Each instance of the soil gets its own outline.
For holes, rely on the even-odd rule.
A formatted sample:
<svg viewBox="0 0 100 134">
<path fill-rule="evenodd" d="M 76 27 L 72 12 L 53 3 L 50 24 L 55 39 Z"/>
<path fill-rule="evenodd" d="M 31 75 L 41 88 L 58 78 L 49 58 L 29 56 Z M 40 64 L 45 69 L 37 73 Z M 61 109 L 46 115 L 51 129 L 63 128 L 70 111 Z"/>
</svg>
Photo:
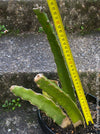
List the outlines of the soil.
<svg viewBox="0 0 100 134">
<path fill-rule="evenodd" d="M 88 127 L 87 125 L 85 129 L 83 126 L 80 126 L 75 129 L 74 129 L 73 125 L 70 126 L 64 129 L 63 129 L 53 122 L 53 120 L 45 115 L 45 113 L 41 111 L 41 115 L 43 120 L 46 124 L 48 127 L 49 128 L 55 133 L 53 134 L 83 134 L 81 133 L 86 134 L 99 134 L 94 126 L 95 125 L 90 124 Z M 96 124 L 96 117 L 97 119 L 96 110 L 96 104 L 91 103 L 90 101 L 89 104 L 89 105 L 91 113 L 93 118 L 94 124 Z"/>
<path fill-rule="evenodd" d="M 16 108 L 15 110 L 6 109 L 2 108 L 2 105 L 0 108 L 0 134 L 44 134 L 44 133 L 41 128 L 38 122 L 37 113 L 37 107 L 33 106 L 27 102 L 26 101 L 22 101 L 21 104 L 22 106 L 20 108 Z"/>
</svg>

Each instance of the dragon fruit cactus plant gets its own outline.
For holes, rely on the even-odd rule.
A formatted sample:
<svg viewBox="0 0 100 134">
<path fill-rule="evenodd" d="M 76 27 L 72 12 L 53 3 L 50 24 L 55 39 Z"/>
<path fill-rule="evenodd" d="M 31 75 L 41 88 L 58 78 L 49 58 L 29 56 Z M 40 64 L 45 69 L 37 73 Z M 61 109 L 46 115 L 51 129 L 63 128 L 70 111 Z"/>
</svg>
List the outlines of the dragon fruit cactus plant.
<svg viewBox="0 0 100 134">
<path fill-rule="evenodd" d="M 43 90 L 42 94 L 34 92 L 32 89 L 27 89 L 21 86 L 13 85 L 10 89 L 15 95 L 20 97 L 24 100 L 25 100 L 29 101 L 32 105 L 36 105 L 39 109 L 44 111 L 45 112 L 47 116 L 51 117 L 55 123 L 56 123 L 63 128 L 67 127 L 68 126 L 72 123 L 74 127 L 76 127 L 82 124 L 84 125 L 84 119 L 77 105 L 75 93 L 72 82 L 70 78 L 69 71 L 62 52 L 58 38 L 48 18 L 46 13 L 42 12 L 39 8 L 35 9 L 33 9 L 41 25 L 47 36 L 51 48 L 52 54 L 53 52 L 55 62 L 57 67 L 57 70 L 59 78 L 61 84 L 61 88 L 58 86 L 56 81 L 48 79 L 42 74 L 37 74 L 34 79 L 34 80 L 39 88 Z"/>
</svg>

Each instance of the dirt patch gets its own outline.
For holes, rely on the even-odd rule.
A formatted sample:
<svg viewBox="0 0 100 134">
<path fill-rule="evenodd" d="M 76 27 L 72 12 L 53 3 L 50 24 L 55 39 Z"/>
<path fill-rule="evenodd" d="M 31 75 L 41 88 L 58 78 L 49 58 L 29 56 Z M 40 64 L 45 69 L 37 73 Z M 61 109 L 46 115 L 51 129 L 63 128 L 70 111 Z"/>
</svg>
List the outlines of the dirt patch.
<svg viewBox="0 0 100 134">
<path fill-rule="evenodd" d="M 38 122 L 37 113 L 37 109 L 36 107 L 31 105 L 27 102 L 22 102 L 22 107 L 20 108 L 15 109 L 14 111 L 6 110 L 4 110 L 1 106 L 0 109 L 0 134 L 43 134 L 43 133 Z"/>
<path fill-rule="evenodd" d="M 33 12 L 33 7 L 36 7 L 36 4 L 43 7 L 45 12 L 47 13 L 51 21 L 52 21 L 47 2 L 44 2 L 44 0 L 36 0 L 38 1 L 32 0 L 28 1 L 24 0 L 19 1 L 9 0 L 10 1 L 6 0 L 6 1 L 1 0 L 0 5 L 0 23 L 6 25 L 8 29 L 19 32 L 28 31 L 38 31 L 38 29 L 40 25 Z M 62 18 L 64 25 L 69 32 L 73 32 L 82 30 L 83 31 L 89 31 L 98 28 L 100 28 L 99 21 L 100 23 L 100 11 L 99 6 L 100 8 L 100 2 L 99 0 L 95 1 L 89 1 L 91 0 L 83 1 L 82 0 L 72 1 L 73 0 L 66 1 L 61 0 L 57 1 Z"/>
<path fill-rule="evenodd" d="M 80 126 L 74 129 L 73 125 L 71 125 L 68 127 L 64 129 L 63 129 L 53 122 L 53 120 L 45 115 L 45 113 L 41 111 L 40 113 L 42 114 L 40 114 L 42 118 L 42 122 L 40 119 L 40 123 L 42 127 L 42 129 L 43 127 L 45 131 L 49 131 L 48 130 L 44 128 L 47 126 L 44 126 L 44 124 L 48 126 L 48 128 L 50 128 L 53 133 L 51 134 L 83 134 L 81 133 L 88 134 L 97 134 L 97 130 L 94 126 L 94 125 L 91 124 L 90 126 L 86 126 L 86 128 L 85 128 L 82 126 Z M 97 113 L 96 110 L 96 104 L 94 104 L 90 102 L 88 103 L 90 108 L 90 109 L 93 119 L 94 123 L 96 124 Z"/>
</svg>

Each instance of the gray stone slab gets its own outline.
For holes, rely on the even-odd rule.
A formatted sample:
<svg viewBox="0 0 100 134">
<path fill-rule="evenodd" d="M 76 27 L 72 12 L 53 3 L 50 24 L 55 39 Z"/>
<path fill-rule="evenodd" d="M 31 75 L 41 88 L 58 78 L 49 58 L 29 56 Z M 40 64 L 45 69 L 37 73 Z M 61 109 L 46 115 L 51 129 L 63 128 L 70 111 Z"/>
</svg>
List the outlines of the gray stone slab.
<svg viewBox="0 0 100 134">
<path fill-rule="evenodd" d="M 0 41 L 0 70 L 1 74 L 3 72 L 38 72 L 42 71 L 43 72 L 52 71 L 50 72 L 55 71 L 55 64 L 53 59 L 53 55 L 51 53 L 50 48 L 45 35 L 43 34 L 33 34 L 29 35 L 15 36 L 17 37 L 11 36 L 3 36 Z"/>
<path fill-rule="evenodd" d="M 22 34 L 18 36 L 10 36 L 12 35 L 6 36 L 2 36 L 0 39 L 0 74 L 5 73 L 12 72 L 56 72 L 56 67 L 53 56 L 51 52 L 51 50 L 45 34 L 38 34 L 32 33 L 34 34 Z M 69 35 L 68 34 L 68 39 L 76 65 L 77 69 L 83 71 L 81 72 L 92 71 L 96 71 L 96 67 L 97 63 L 96 58 L 95 59 L 96 54 L 100 54 L 100 33 L 97 33 L 93 34 L 83 36 Z"/>
</svg>

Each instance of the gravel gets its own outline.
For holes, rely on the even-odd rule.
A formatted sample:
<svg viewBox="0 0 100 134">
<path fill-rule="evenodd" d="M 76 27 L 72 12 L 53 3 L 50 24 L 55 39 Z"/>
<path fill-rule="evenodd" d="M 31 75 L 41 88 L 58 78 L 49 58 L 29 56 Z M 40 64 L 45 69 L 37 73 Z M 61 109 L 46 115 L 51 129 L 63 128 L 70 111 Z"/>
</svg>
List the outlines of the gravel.
<svg viewBox="0 0 100 134">
<path fill-rule="evenodd" d="M 6 35 L 1 37 L 0 40 L 0 74 L 10 72 L 56 72 L 56 67 L 53 56 L 51 52 L 51 50 L 45 34 L 43 33 L 31 33 L 27 34 L 23 34 L 15 36 L 13 35 Z M 99 32 L 97 33 L 93 33 L 88 35 L 82 36 L 74 34 L 68 36 L 69 43 L 71 48 L 76 65 L 77 69 L 83 71 L 81 72 L 91 71 L 95 71 L 96 69 L 96 57 L 95 59 L 96 54 L 100 54 L 100 34 Z"/>
</svg>

